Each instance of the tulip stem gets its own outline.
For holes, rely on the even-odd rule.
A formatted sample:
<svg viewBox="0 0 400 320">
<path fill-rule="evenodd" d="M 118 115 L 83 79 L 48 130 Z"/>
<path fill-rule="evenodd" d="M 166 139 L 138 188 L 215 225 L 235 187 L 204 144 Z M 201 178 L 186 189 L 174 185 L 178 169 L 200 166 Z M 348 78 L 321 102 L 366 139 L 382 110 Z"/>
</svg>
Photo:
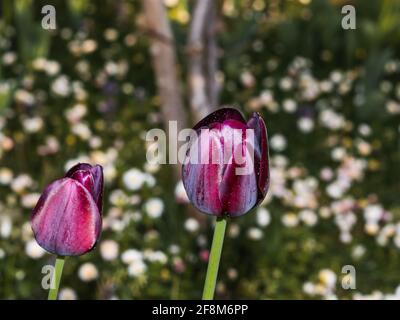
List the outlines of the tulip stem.
<svg viewBox="0 0 400 320">
<path fill-rule="evenodd" d="M 55 265 L 54 271 L 52 276 L 51 285 L 48 296 L 48 300 L 56 300 L 58 295 L 59 287 L 62 273 L 65 260 L 65 257 L 61 256 L 57 256 L 56 260 Z"/>
<path fill-rule="evenodd" d="M 214 296 L 219 266 L 223 244 L 225 232 L 227 221 L 227 217 L 218 217 L 216 223 L 214 233 L 208 265 L 205 283 L 203 293 L 202 300 L 213 300 Z"/>
</svg>

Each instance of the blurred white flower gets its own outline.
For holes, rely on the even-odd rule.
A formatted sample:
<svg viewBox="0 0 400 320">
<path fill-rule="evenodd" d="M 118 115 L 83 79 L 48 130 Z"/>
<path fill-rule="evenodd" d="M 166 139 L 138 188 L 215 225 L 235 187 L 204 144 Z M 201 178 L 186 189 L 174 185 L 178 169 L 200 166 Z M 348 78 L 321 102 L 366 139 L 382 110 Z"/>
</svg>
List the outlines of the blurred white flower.
<svg viewBox="0 0 400 320">
<path fill-rule="evenodd" d="M 130 264 L 136 261 L 144 259 L 143 258 L 143 254 L 142 252 L 135 249 L 128 249 L 122 253 L 121 258 L 122 262 L 126 264 Z"/>
<path fill-rule="evenodd" d="M 17 102 L 27 105 L 31 106 L 32 105 L 36 102 L 36 100 L 35 96 L 31 93 L 27 91 L 22 89 L 18 89 L 15 93 L 15 98 Z"/>
<path fill-rule="evenodd" d="M 228 230 L 228 233 L 229 237 L 234 238 L 238 237 L 240 233 L 240 227 L 239 225 L 235 223 L 236 224 L 231 224 Z"/>
<path fill-rule="evenodd" d="M 17 59 L 17 54 L 15 52 L 9 51 L 10 52 L 5 52 L 2 57 L 2 63 L 5 65 L 10 65 L 14 63 Z"/>
<path fill-rule="evenodd" d="M 283 100 L 283 110 L 289 113 L 292 113 L 296 111 L 297 109 L 297 104 L 295 100 L 291 99 L 287 99 Z"/>
<path fill-rule="evenodd" d="M 320 174 L 320 178 L 324 181 L 330 181 L 333 177 L 334 174 L 332 169 L 328 167 L 325 167 L 321 169 Z"/>
<path fill-rule="evenodd" d="M 68 96 L 71 92 L 71 88 L 69 80 L 67 76 L 63 75 L 55 79 L 51 86 L 51 90 L 57 95 L 64 97 Z"/>
<path fill-rule="evenodd" d="M 276 134 L 271 138 L 270 143 L 270 145 L 272 149 L 279 152 L 284 150 L 286 148 L 287 144 L 286 138 L 282 135 L 280 134 Z"/>
<path fill-rule="evenodd" d="M 389 100 L 386 104 L 386 110 L 389 112 L 387 113 L 398 115 L 396 114 L 400 114 L 400 103 L 398 102 L 393 100 Z"/>
<path fill-rule="evenodd" d="M 6 255 L 5 251 L 1 248 L 0 249 L 0 260 L 4 258 Z"/>
<path fill-rule="evenodd" d="M 136 277 L 140 276 L 146 272 L 147 268 L 146 264 L 141 260 L 134 260 L 128 267 L 128 275 L 132 277 Z"/>
<path fill-rule="evenodd" d="M 141 188 L 145 182 L 146 181 L 146 177 L 144 173 L 138 169 L 134 168 L 131 169 L 125 172 L 122 178 L 125 186 L 128 190 L 135 191 Z"/>
<path fill-rule="evenodd" d="M 107 73 L 108 74 L 112 76 L 117 74 L 118 72 L 118 64 L 113 61 L 108 61 L 105 66 L 105 70 Z"/>
<path fill-rule="evenodd" d="M 145 259 L 151 262 L 157 262 L 162 264 L 166 264 L 168 262 L 168 258 L 166 254 L 165 253 L 161 251 L 145 250 L 144 254 L 143 254 Z"/>
<path fill-rule="evenodd" d="M 28 193 L 30 194 L 23 195 L 21 199 L 22 206 L 29 209 L 34 208 L 34 207 L 39 199 L 40 198 L 40 194 L 38 193 Z"/>
<path fill-rule="evenodd" d="M 373 222 L 374 223 L 367 222 L 364 227 L 366 233 L 370 235 L 375 235 L 377 234 L 379 230 L 379 226 L 378 224 Z"/>
<path fill-rule="evenodd" d="M 118 189 L 113 189 L 115 190 L 111 191 L 109 198 L 110 203 L 115 206 L 121 207 L 129 203 L 129 198 L 127 194 L 122 190 Z"/>
<path fill-rule="evenodd" d="M 99 274 L 96 266 L 92 263 L 87 262 L 80 266 L 79 270 L 78 271 L 78 275 L 81 280 L 85 282 L 89 282 L 97 279 Z"/>
<path fill-rule="evenodd" d="M 344 148 L 340 147 L 337 147 L 332 150 L 331 155 L 332 159 L 336 161 L 341 161 L 346 155 L 346 151 Z"/>
<path fill-rule="evenodd" d="M 148 200 L 147 200 L 144 206 L 145 210 L 150 218 L 157 218 L 161 217 L 162 214 L 164 209 L 164 204 L 162 200 L 158 198 L 152 198 Z"/>
<path fill-rule="evenodd" d="M 65 112 L 65 116 L 70 123 L 76 123 L 80 121 L 87 113 L 87 108 L 85 104 L 81 103 L 77 103 L 71 108 L 66 110 Z"/>
<path fill-rule="evenodd" d="M 349 243 L 351 242 L 353 238 L 351 234 L 348 232 L 341 232 L 339 236 L 340 241 L 343 243 Z"/>
<path fill-rule="evenodd" d="M 22 192 L 27 188 L 31 187 L 33 183 L 33 181 L 31 177 L 29 175 L 25 174 L 21 174 L 18 176 L 12 181 L 11 186 L 12 190 L 17 193 L 21 193 Z"/>
<path fill-rule="evenodd" d="M 82 42 L 82 49 L 83 53 L 87 53 L 86 54 L 94 52 L 97 48 L 97 42 L 95 40 L 91 39 L 87 39 Z"/>
<path fill-rule="evenodd" d="M 47 136 L 45 140 L 45 144 L 39 145 L 37 149 L 39 155 L 44 156 L 57 153 L 58 152 L 60 148 L 60 144 L 56 137 L 52 136 Z"/>
<path fill-rule="evenodd" d="M 335 83 L 340 83 L 343 77 L 343 76 L 342 72 L 338 71 L 339 70 L 335 70 L 333 71 L 332 71 L 330 75 L 330 79 Z"/>
<path fill-rule="evenodd" d="M 72 132 L 83 140 L 85 141 L 89 139 L 91 137 L 92 133 L 87 123 L 80 122 L 73 125 L 72 124 L 71 130 Z"/>
<path fill-rule="evenodd" d="M 13 178 L 13 172 L 9 168 L 3 167 L 1 168 L 0 169 L 0 184 L 6 185 L 11 183 L 11 182 Z"/>
<path fill-rule="evenodd" d="M 13 227 L 12 221 L 10 216 L 6 214 L 0 214 L 0 237 L 5 239 L 10 237 L 12 230 L 12 225 Z"/>
<path fill-rule="evenodd" d="M 284 91 L 289 91 L 293 86 L 293 80 L 289 77 L 282 77 L 279 83 L 280 88 Z"/>
<path fill-rule="evenodd" d="M 342 235 L 343 234 L 349 234 L 349 233 L 355 224 L 357 220 L 357 219 L 356 215 L 352 212 L 350 211 L 346 211 L 348 212 L 340 213 L 336 213 L 334 221 L 335 223 L 338 227 Z M 343 241 L 346 242 L 346 241 L 347 240 Z"/>
<path fill-rule="evenodd" d="M 234 268 L 229 268 L 227 272 L 228 278 L 232 280 L 233 280 L 237 279 L 238 275 L 238 271 Z"/>
<path fill-rule="evenodd" d="M 157 173 L 160 169 L 160 164 L 156 163 L 152 163 L 146 162 L 144 166 L 144 170 L 149 173 L 154 174 L 152 173 Z"/>
<path fill-rule="evenodd" d="M 352 257 L 355 259 L 359 259 L 363 257 L 366 251 L 366 248 L 362 245 L 356 245 L 352 250 Z"/>
<path fill-rule="evenodd" d="M 326 286 L 328 288 L 334 288 L 336 284 L 337 278 L 336 274 L 331 270 L 329 269 L 322 269 L 319 273 L 318 277 L 322 284 Z"/>
<path fill-rule="evenodd" d="M 301 117 L 298 121 L 297 123 L 298 127 L 302 132 L 307 133 L 311 132 L 314 128 L 314 121 L 309 117 Z"/>
<path fill-rule="evenodd" d="M 23 120 L 22 124 L 26 132 L 31 133 L 35 133 L 41 130 L 43 126 L 43 122 L 42 118 L 38 117 L 35 117 L 31 118 L 27 118 Z"/>
<path fill-rule="evenodd" d="M 359 133 L 363 136 L 365 136 L 365 137 L 370 135 L 372 131 L 371 127 L 367 124 L 361 124 L 358 128 Z"/>
<path fill-rule="evenodd" d="M 368 205 L 364 210 L 364 219 L 365 219 L 367 223 L 377 223 L 382 217 L 384 213 L 382 206 L 378 205 Z"/>
<path fill-rule="evenodd" d="M 249 239 L 254 240 L 259 240 L 263 237 L 263 233 L 261 229 L 253 227 L 248 230 L 247 234 L 249 238 Z"/>
<path fill-rule="evenodd" d="M 60 72 L 60 68 L 61 68 L 59 63 L 56 61 L 47 61 L 46 70 L 45 70 L 48 75 L 53 76 Z"/>
<path fill-rule="evenodd" d="M 329 196 L 334 199 L 337 199 L 343 196 L 345 189 L 336 181 L 330 184 L 326 187 L 326 191 Z"/>
<path fill-rule="evenodd" d="M 168 7 L 172 7 L 176 6 L 179 2 L 179 0 L 164 0 L 164 4 Z"/>
<path fill-rule="evenodd" d="M 398 235 L 397 234 L 394 238 L 394 240 L 393 240 L 396 247 L 399 248 L 400 248 L 400 236 Z"/>
<path fill-rule="evenodd" d="M 192 218 L 188 218 L 185 222 L 184 226 L 187 231 L 192 232 L 196 232 L 199 228 L 199 223 L 196 219 Z"/>
<path fill-rule="evenodd" d="M 33 235 L 33 232 L 31 226 L 30 221 L 26 221 L 26 222 L 22 224 L 21 229 L 21 236 L 23 241 L 26 242 L 27 242 L 32 239 Z"/>
<path fill-rule="evenodd" d="M 333 88 L 333 84 L 331 81 L 327 80 L 324 80 L 319 83 L 320 87 L 320 90 L 325 93 L 331 92 Z"/>
<path fill-rule="evenodd" d="M 111 261 L 116 259 L 118 257 L 119 253 L 119 245 L 116 241 L 112 240 L 105 240 L 101 242 L 100 247 L 100 253 L 103 259 L 107 261 Z"/>
<path fill-rule="evenodd" d="M 62 288 L 59 293 L 59 296 L 58 296 L 60 300 L 76 300 L 77 298 L 76 292 L 71 288 L 69 288 L 65 287 L 67 288 Z"/>
<path fill-rule="evenodd" d="M 323 218 L 325 219 L 329 218 L 332 214 L 332 213 L 329 207 L 323 206 L 324 207 L 320 207 L 319 211 L 319 215 Z"/>
<path fill-rule="evenodd" d="M 117 170 L 113 164 L 107 164 L 103 166 L 104 178 L 106 182 L 111 182 L 117 175 Z"/>
<path fill-rule="evenodd" d="M 333 130 L 337 130 L 343 128 L 345 124 L 345 118 L 341 115 L 337 114 L 336 112 L 331 109 L 325 109 L 320 113 L 320 117 L 319 118 L 321 122 L 322 125 L 327 128 Z"/>
<path fill-rule="evenodd" d="M 178 203 L 189 203 L 189 199 L 188 197 L 182 181 L 181 179 L 177 184 L 175 188 L 175 198 Z"/>
<path fill-rule="evenodd" d="M 261 207 L 257 209 L 256 218 L 257 224 L 261 227 L 265 227 L 269 225 L 271 220 L 270 212 L 265 208 L 263 207 Z"/>
<path fill-rule="evenodd" d="M 281 219 L 284 226 L 289 227 L 294 227 L 298 225 L 299 221 L 298 217 L 296 214 L 292 213 L 287 213 L 283 215 Z"/>
<path fill-rule="evenodd" d="M 25 247 L 25 251 L 28 256 L 34 259 L 38 259 L 42 257 L 46 252 L 43 248 L 40 247 L 35 239 L 32 239 L 26 243 Z"/>
<path fill-rule="evenodd" d="M 150 173 L 145 173 L 144 175 L 145 179 L 145 183 L 150 187 L 151 187 L 151 188 L 155 186 L 156 182 L 156 181 L 153 175 L 149 174 Z"/>
<path fill-rule="evenodd" d="M 303 292 L 309 295 L 315 295 L 315 285 L 311 282 L 305 282 L 303 285 Z"/>
<path fill-rule="evenodd" d="M 118 31 L 116 29 L 112 28 L 107 28 L 104 32 L 104 37 L 106 40 L 111 42 L 116 40 L 118 36 Z"/>
<path fill-rule="evenodd" d="M 180 250 L 180 247 L 178 245 L 174 244 L 172 244 L 171 246 L 170 244 L 169 251 L 172 255 L 176 255 L 179 254 Z"/>
<path fill-rule="evenodd" d="M 302 221 L 308 226 L 313 226 L 317 223 L 318 219 L 318 217 L 314 211 L 310 210 L 302 210 L 299 212 L 299 216 Z"/>
<path fill-rule="evenodd" d="M 247 70 L 243 72 L 242 72 L 240 76 L 240 79 L 242 83 L 245 87 L 253 87 L 255 84 L 255 79 L 253 75 Z"/>
</svg>

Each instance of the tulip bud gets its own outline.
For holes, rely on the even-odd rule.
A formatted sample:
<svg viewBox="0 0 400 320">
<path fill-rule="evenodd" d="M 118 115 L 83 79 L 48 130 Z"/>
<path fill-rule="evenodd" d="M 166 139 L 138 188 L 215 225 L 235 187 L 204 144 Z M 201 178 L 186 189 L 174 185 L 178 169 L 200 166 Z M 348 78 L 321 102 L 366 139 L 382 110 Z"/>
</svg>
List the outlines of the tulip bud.
<svg viewBox="0 0 400 320">
<path fill-rule="evenodd" d="M 94 166 L 83 163 L 75 166 L 69 170 L 64 178 L 55 181 L 46 187 L 32 213 L 31 220 L 31 225 L 36 239 L 39 245 L 49 252 L 62 256 L 75 256 L 84 254 L 93 249 L 100 235 L 102 220 L 101 214 L 102 208 L 103 178 L 102 167 L 98 165 Z"/>
<path fill-rule="evenodd" d="M 190 200 L 196 208 L 205 213 L 217 216 L 229 215 L 233 217 L 245 214 L 263 200 L 267 192 L 269 184 L 269 167 L 267 134 L 264 121 L 258 113 L 254 113 L 252 117 L 247 123 L 239 111 L 231 108 L 222 108 L 204 118 L 193 128 L 198 136 L 190 143 L 182 169 L 182 177 L 185 189 Z"/>
</svg>

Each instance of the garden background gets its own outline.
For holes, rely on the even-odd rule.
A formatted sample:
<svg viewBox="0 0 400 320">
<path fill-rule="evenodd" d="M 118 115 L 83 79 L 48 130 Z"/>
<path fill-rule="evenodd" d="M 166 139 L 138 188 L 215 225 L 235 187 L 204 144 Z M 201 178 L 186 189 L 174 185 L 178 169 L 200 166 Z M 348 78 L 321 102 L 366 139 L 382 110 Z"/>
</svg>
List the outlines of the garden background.
<svg viewBox="0 0 400 320">
<path fill-rule="evenodd" d="M 400 298 L 400 5 L 400 1 L 256 0 L 191 1 L 175 0 L 54 1 L 2 0 L 1 4 L 0 47 L 0 299 L 44 299 L 48 294 L 41 286 L 43 266 L 54 263 L 54 256 L 46 253 L 35 243 L 29 223 L 30 212 L 44 187 L 77 162 L 99 163 L 104 167 L 105 187 L 102 236 L 95 250 L 85 256 L 67 259 L 61 284 L 60 299 L 195 299 L 201 296 L 212 232 L 213 219 L 196 212 L 188 203 L 176 169 L 170 165 L 149 165 L 146 160 L 147 145 L 144 136 L 149 129 L 164 127 L 168 120 L 179 119 L 182 127 L 191 127 L 197 120 L 217 106 L 228 105 L 237 107 L 247 116 L 254 111 L 260 112 L 266 121 L 270 144 L 271 188 L 262 205 L 243 217 L 229 221 L 220 269 L 216 297 L 220 299 L 325 299 Z M 347 3 L 356 8 L 356 30 L 343 30 L 341 9 Z M 55 30 L 44 30 L 41 25 L 43 5 L 55 6 L 57 23 Z M 356 289 L 345 290 L 342 286 L 342 267 L 351 264 L 356 270 Z"/>
</svg>

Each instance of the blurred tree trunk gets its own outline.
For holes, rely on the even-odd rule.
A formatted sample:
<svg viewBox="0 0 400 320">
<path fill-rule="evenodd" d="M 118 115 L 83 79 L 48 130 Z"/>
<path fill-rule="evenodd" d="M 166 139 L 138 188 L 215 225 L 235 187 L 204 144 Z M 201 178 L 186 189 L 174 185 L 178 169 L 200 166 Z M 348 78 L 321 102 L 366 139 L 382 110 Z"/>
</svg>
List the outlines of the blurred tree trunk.
<svg viewBox="0 0 400 320">
<path fill-rule="evenodd" d="M 198 0 L 195 5 L 188 35 L 187 51 L 188 55 L 188 73 L 190 109 L 193 121 L 198 121 L 217 108 L 219 91 L 216 80 L 217 66 L 216 19 L 216 0 Z M 170 120 L 178 120 L 178 130 L 186 128 L 187 124 L 182 92 L 178 78 L 177 60 L 174 37 L 172 33 L 163 0 L 142 0 L 143 9 L 147 25 L 146 30 L 150 37 L 151 45 L 150 50 L 159 94 L 161 101 L 161 106 L 166 128 Z M 196 209 L 192 206 L 188 206 L 188 213 L 205 224 L 206 216 L 198 214 Z M 175 174 L 180 180 L 181 174 L 181 165 L 175 165 Z"/>
<path fill-rule="evenodd" d="M 218 99 L 218 89 L 216 80 L 217 64 L 217 48 L 215 36 L 216 28 L 216 4 L 214 0 L 197 0 L 193 11 L 188 38 L 187 48 L 188 60 L 188 81 L 190 92 L 190 105 L 193 116 L 196 122 L 200 120 L 217 108 Z"/>
<path fill-rule="evenodd" d="M 178 131 L 187 127 L 186 117 L 186 113 L 183 102 L 180 85 L 178 79 L 177 62 L 174 39 L 168 19 L 165 7 L 162 0 L 142 0 L 143 9 L 146 19 L 148 32 L 150 35 L 151 46 L 150 48 L 157 86 L 161 102 L 161 110 L 165 124 L 165 128 L 168 129 L 169 121 L 177 121 L 177 127 Z M 181 174 L 181 169 L 179 164 L 174 167 L 176 177 L 180 178 Z"/>
</svg>

